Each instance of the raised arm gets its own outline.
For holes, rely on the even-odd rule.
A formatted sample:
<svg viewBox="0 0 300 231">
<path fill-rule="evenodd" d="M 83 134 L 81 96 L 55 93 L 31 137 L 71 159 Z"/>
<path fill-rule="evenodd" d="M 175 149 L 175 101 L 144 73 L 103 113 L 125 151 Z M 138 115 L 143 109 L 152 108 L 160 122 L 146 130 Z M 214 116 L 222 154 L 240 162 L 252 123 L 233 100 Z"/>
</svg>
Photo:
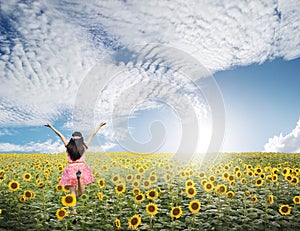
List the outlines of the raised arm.
<svg viewBox="0 0 300 231">
<path fill-rule="evenodd" d="M 43 126 L 45 126 L 51 128 L 60 138 L 65 146 L 69 143 L 68 142 L 64 136 L 55 128 L 51 125 L 53 124 L 48 123 Z"/>
<path fill-rule="evenodd" d="M 86 142 L 86 144 L 85 142 L 86 146 L 89 146 L 90 143 L 95 135 L 96 135 L 100 128 L 106 124 L 106 122 L 101 122 L 96 129 L 90 136 Z"/>
</svg>

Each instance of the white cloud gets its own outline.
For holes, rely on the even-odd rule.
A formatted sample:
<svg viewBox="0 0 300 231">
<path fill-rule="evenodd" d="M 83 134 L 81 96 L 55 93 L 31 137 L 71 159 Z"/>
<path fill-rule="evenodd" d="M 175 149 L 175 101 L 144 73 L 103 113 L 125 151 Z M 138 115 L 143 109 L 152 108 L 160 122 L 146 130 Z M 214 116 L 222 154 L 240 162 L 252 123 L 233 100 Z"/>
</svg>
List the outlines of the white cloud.
<svg viewBox="0 0 300 231">
<path fill-rule="evenodd" d="M 278 152 L 295 153 L 299 153 L 300 151 L 300 117 L 295 128 L 288 134 L 284 136 L 285 135 L 280 134 L 279 136 L 275 136 L 271 138 L 269 138 L 268 142 L 264 146 L 265 151 L 268 152 Z"/>
<path fill-rule="evenodd" d="M 1 2 L 1 15 L 6 24 L 0 24 L 1 35 L 0 40 L 0 126 L 25 126 L 40 125 L 48 121 L 55 121 L 67 112 L 70 114 L 74 113 L 74 104 L 88 73 L 103 56 L 111 54 L 119 46 L 127 47 L 129 51 L 137 51 L 135 45 L 140 44 L 155 43 L 169 45 L 185 52 L 197 59 L 204 67 L 214 72 L 238 65 L 247 65 L 253 63 L 262 63 L 266 60 L 281 57 L 292 59 L 300 56 L 300 2 L 289 0 L 269 1 L 265 0 L 247 1 L 210 1 L 206 0 L 144 1 L 137 0 L 127 1 L 79 1 L 74 4 L 57 0 L 49 1 L 34 0 L 27 3 L 15 0 Z M 92 122 L 82 120 L 91 112 L 83 110 L 76 118 L 76 122 L 69 120 L 64 126 L 68 128 L 79 125 L 87 130 L 94 126 L 94 122 L 111 121 L 113 101 L 130 86 L 147 79 L 147 74 L 154 70 L 146 70 L 147 62 L 125 64 L 129 72 L 120 74 L 120 78 L 108 83 L 101 96 L 101 105 L 92 105 L 93 101 L 89 96 L 82 101 L 82 109 L 92 107 L 92 111 L 102 110 L 101 117 L 92 118 Z M 168 76 L 163 73 L 166 82 L 171 88 L 156 88 L 153 92 L 140 91 L 134 96 L 127 95 L 124 106 L 135 102 L 137 97 L 160 97 L 169 93 L 175 94 L 173 87 L 181 87 L 188 90 L 192 89 L 188 84 L 184 85 L 185 76 L 172 74 Z M 208 110 L 192 91 L 185 92 L 200 115 Z M 103 130 L 104 135 L 112 144 L 114 133 L 113 128 Z M 89 86 L 91 97 L 97 96 L 100 92 L 93 92 L 94 86 Z M 124 115 L 125 110 L 118 110 L 119 116 Z M 168 101 L 176 104 L 177 97 Z M 113 64 L 111 69 L 107 69 L 109 77 L 109 71 L 117 68 Z M 184 68 L 184 63 L 179 67 Z"/>
<path fill-rule="evenodd" d="M 52 140 L 48 140 L 44 142 L 29 142 L 28 144 L 22 145 L 10 143 L 0 143 L 0 152 L 31 152 L 50 153 L 54 153 L 61 152 L 65 151 L 65 148 L 60 141 L 57 141 L 53 142 Z"/>
</svg>

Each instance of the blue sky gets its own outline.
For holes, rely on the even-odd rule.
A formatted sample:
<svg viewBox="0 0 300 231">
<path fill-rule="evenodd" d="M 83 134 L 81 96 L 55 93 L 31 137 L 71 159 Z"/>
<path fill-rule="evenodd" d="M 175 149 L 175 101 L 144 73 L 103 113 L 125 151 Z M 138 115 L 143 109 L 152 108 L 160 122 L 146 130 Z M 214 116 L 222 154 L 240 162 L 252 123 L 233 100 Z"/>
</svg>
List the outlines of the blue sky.
<svg viewBox="0 0 300 231">
<path fill-rule="evenodd" d="M 205 152 L 209 150 L 227 152 L 259 151 L 300 152 L 300 106 L 298 101 L 300 94 L 299 66 L 300 62 L 300 3 L 293 1 L 215 1 L 207 2 L 194 0 L 186 1 L 105 1 L 77 3 L 71 1 L 13 0 L 0 4 L 0 152 L 52 152 L 64 151 L 64 147 L 54 133 L 42 124 L 50 122 L 68 138 L 74 130 L 80 130 L 87 137 L 102 120 L 108 124 L 100 131 L 90 147 L 90 151 L 114 151 L 131 150 L 137 152 Z"/>
<path fill-rule="evenodd" d="M 300 80 L 299 76 L 300 58 L 289 61 L 278 59 L 261 64 L 262 65 L 255 64 L 244 67 L 237 67 L 230 70 L 218 72 L 214 76 L 222 92 L 224 100 L 226 112 L 227 136 L 223 148 L 229 151 L 234 149 L 238 151 L 262 151 L 269 138 L 281 133 L 285 135 L 289 134 L 296 126 L 300 113 L 300 105 L 298 101 L 300 94 Z"/>
</svg>

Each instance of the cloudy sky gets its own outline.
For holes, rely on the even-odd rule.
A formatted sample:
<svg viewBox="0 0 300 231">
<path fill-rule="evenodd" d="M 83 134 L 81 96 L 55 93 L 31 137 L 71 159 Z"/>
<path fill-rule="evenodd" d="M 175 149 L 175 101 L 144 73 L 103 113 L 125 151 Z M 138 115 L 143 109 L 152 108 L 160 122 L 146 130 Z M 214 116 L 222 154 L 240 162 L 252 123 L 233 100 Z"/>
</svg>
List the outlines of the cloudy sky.
<svg viewBox="0 0 300 231">
<path fill-rule="evenodd" d="M 0 152 L 55 152 L 64 151 L 64 147 L 52 131 L 42 125 L 49 121 L 68 138 L 74 130 L 80 130 L 86 138 L 102 120 L 108 122 L 91 144 L 91 151 L 177 152 L 208 152 L 212 151 L 233 152 L 249 151 L 300 152 L 300 75 L 300 2 L 291 0 L 219 1 L 194 0 L 182 1 L 92 1 L 0 0 Z"/>
</svg>

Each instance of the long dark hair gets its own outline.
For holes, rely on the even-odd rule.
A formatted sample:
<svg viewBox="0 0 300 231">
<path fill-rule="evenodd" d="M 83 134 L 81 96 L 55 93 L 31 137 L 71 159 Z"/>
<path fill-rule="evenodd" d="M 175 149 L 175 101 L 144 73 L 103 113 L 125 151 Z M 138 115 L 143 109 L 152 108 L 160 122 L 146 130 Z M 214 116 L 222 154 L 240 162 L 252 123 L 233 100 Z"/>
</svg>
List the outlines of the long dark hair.
<svg viewBox="0 0 300 231">
<path fill-rule="evenodd" d="M 69 142 L 66 146 L 68 155 L 70 156 L 71 160 L 75 161 L 81 157 L 84 152 L 87 148 L 86 143 L 85 145 L 84 140 L 82 134 L 79 132 L 74 132 Z"/>
</svg>

